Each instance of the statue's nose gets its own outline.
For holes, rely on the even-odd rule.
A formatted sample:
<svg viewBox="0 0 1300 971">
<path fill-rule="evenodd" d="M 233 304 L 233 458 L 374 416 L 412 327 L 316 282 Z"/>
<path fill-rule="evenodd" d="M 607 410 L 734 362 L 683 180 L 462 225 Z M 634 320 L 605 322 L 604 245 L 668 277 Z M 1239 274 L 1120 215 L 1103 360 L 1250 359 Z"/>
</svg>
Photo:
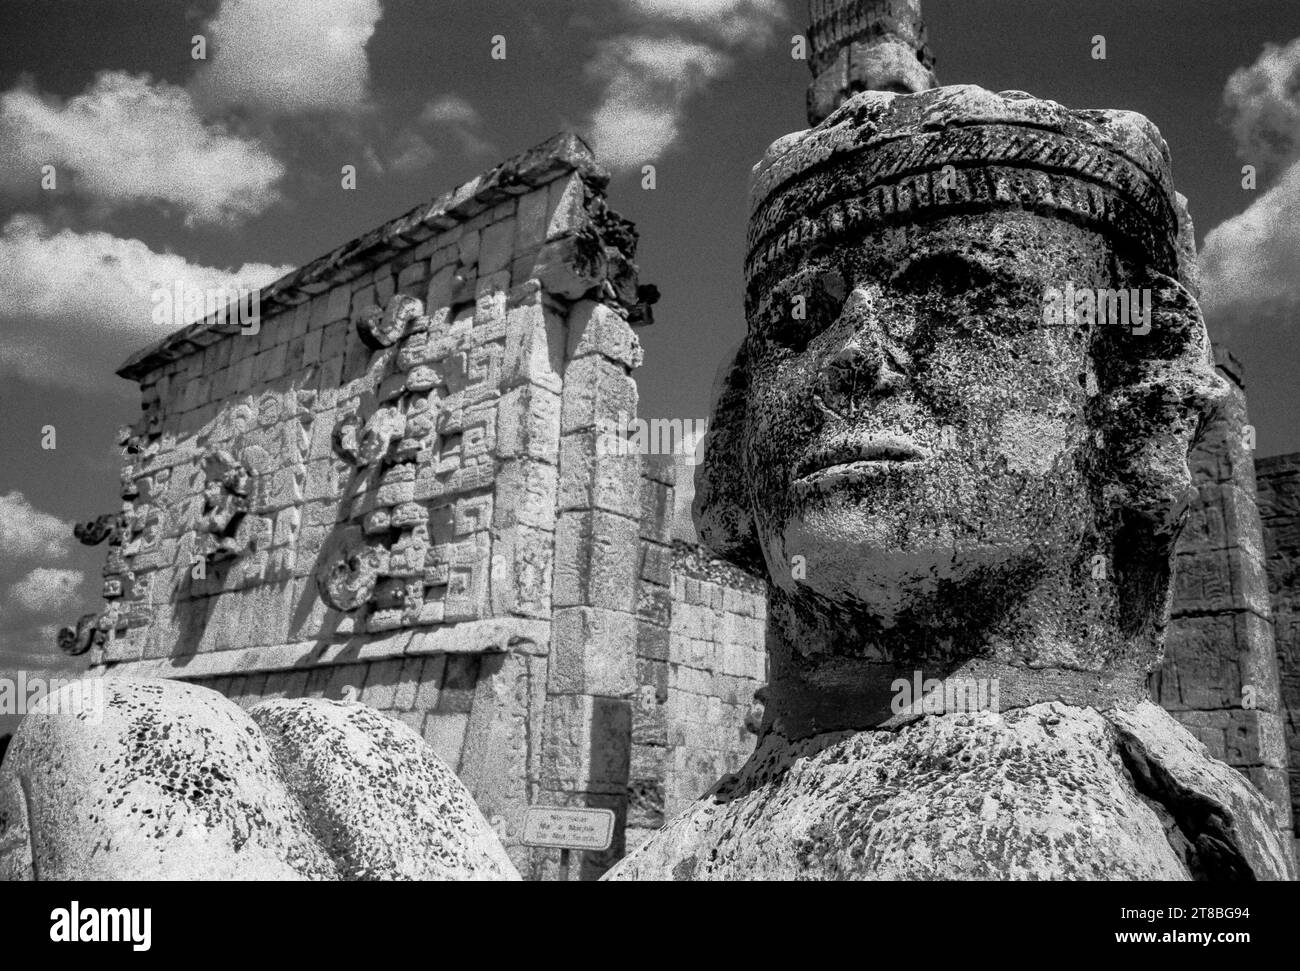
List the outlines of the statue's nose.
<svg viewBox="0 0 1300 971">
<path fill-rule="evenodd" d="M 859 403 L 896 393 L 905 387 L 909 381 L 906 356 L 894 346 L 881 326 L 877 314 L 873 312 L 871 295 L 861 288 L 855 288 L 847 299 L 839 321 L 851 336 L 825 359 L 821 378 L 824 399 L 837 399 L 852 412 Z"/>
</svg>

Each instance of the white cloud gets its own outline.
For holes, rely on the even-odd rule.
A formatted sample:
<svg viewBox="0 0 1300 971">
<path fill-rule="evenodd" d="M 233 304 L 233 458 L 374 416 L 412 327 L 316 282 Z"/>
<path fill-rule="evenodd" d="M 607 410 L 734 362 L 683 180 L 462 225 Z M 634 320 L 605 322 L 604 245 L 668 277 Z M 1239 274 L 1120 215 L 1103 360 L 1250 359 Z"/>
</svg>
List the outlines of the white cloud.
<svg viewBox="0 0 1300 971">
<path fill-rule="evenodd" d="M 369 94 L 369 64 L 365 48 L 382 13 L 379 0 L 224 0 L 215 17 L 206 23 L 203 32 L 208 40 L 208 60 L 199 68 L 192 86 L 203 99 L 219 105 L 247 105 L 283 114 L 317 110 L 349 111 L 367 107 Z"/>
<path fill-rule="evenodd" d="M 601 162 L 615 170 L 632 170 L 657 159 L 679 142 L 689 99 L 731 68 L 737 55 L 759 49 L 771 40 L 777 23 L 785 17 L 781 0 L 620 0 L 617 7 L 625 22 L 625 33 L 601 43 L 587 69 L 588 76 L 602 84 L 602 98 L 589 117 L 587 129 Z"/>
<path fill-rule="evenodd" d="M 58 567 L 51 565 L 68 559 L 74 547 L 73 524 L 35 508 L 23 493 L 13 490 L 0 497 L 0 588 L 4 595 L 0 599 L 0 667 L 13 660 L 29 660 L 58 654 L 56 647 L 57 624 L 46 623 L 53 618 L 65 623 L 69 619 L 61 614 L 81 614 L 86 599 L 79 594 L 86 577 L 81 570 Z"/>
<path fill-rule="evenodd" d="M 1300 157 L 1300 37 L 1283 46 L 1267 44 L 1258 60 L 1249 67 L 1238 69 L 1228 80 L 1224 95 L 1230 127 L 1237 141 L 1238 153 L 1244 162 L 1256 165 L 1264 179 L 1271 181 Z"/>
<path fill-rule="evenodd" d="M 21 492 L 14 490 L 5 495 L 0 495 L 0 547 L 7 562 L 27 560 L 51 561 L 65 558 L 69 553 L 73 539 L 72 524 L 36 509 Z"/>
<path fill-rule="evenodd" d="M 1300 261 L 1300 161 L 1292 165 L 1273 188 L 1262 194 L 1248 210 L 1225 221 L 1207 234 L 1200 256 L 1204 308 L 1216 326 L 1231 326 L 1252 322 L 1293 320 L 1300 311 L 1300 278 L 1296 277 Z"/>
<path fill-rule="evenodd" d="M 116 205 L 150 202 L 174 205 L 186 214 L 186 223 L 231 223 L 261 212 L 278 198 L 274 186 L 283 174 L 283 166 L 257 143 L 229 134 L 223 126 L 202 121 L 187 90 L 120 71 L 101 72 L 89 89 L 64 103 L 22 85 L 0 96 L 0 156 L 9 159 L 0 175 L 7 188 L 38 191 L 44 164 L 56 166 L 59 190 L 71 188 Z"/>
<path fill-rule="evenodd" d="M 9 588 L 9 601 L 21 609 L 31 613 L 51 612 L 72 604 L 77 596 L 77 590 L 86 577 L 78 570 L 37 567 Z"/>
<path fill-rule="evenodd" d="M 434 142 L 452 140 L 467 158 L 498 155 L 497 147 L 483 135 L 484 124 L 482 117 L 470 102 L 460 95 L 450 93 L 431 100 L 425 105 L 413 124 L 409 126 L 394 140 L 395 144 L 388 165 L 399 172 L 411 172 L 425 167 L 437 159 L 441 154 Z M 385 167 L 376 157 L 372 161 L 372 166 L 382 173 Z"/>
<path fill-rule="evenodd" d="M 1291 324 L 1300 314 L 1300 279 L 1295 272 L 1300 263 L 1300 38 L 1284 46 L 1267 45 L 1257 62 L 1233 73 L 1226 85 L 1224 99 L 1242 160 L 1258 167 L 1262 186 L 1270 186 L 1246 211 L 1228 219 L 1208 232 L 1200 256 L 1203 295 L 1202 304 L 1217 333 L 1231 334 L 1236 329 Z"/>
<path fill-rule="evenodd" d="M 0 229 L 0 374 L 8 370 L 27 379 L 85 389 L 88 385 L 115 389 L 122 383 L 111 372 L 132 352 L 178 328 L 175 324 L 160 325 L 153 322 L 151 295 L 158 288 L 172 289 L 178 280 L 186 288 L 261 287 L 291 268 L 250 262 L 233 271 L 193 264 L 177 254 L 153 252 L 145 243 L 100 232 L 78 233 L 65 229 L 54 233 L 37 217 L 19 214 Z"/>
<path fill-rule="evenodd" d="M 598 56 L 588 67 L 589 74 L 604 84 L 603 100 L 590 117 L 589 128 L 592 142 L 602 163 L 614 169 L 637 168 L 658 158 L 679 140 L 686 101 L 730 66 L 730 58 L 707 45 L 676 38 L 656 38 L 628 36 L 602 43 Z"/>
<path fill-rule="evenodd" d="M 760 45 L 767 42 L 777 21 L 783 17 L 781 0 L 623 0 L 624 6 L 630 11 L 648 20 L 667 21 L 691 25 L 729 44 L 746 43 Z"/>
<path fill-rule="evenodd" d="M 430 101 L 422 111 L 419 120 L 431 124 L 463 124 L 478 127 L 481 123 L 481 118 L 477 110 L 464 98 L 455 94 L 448 94 Z"/>
</svg>

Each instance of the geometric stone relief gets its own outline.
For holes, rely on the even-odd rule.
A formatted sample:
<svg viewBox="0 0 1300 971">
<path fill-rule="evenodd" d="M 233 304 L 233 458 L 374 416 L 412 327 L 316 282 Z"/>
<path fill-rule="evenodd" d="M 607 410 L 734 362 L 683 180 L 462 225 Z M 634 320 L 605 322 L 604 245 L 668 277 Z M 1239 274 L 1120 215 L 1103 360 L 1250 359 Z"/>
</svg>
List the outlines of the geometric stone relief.
<svg viewBox="0 0 1300 971">
<path fill-rule="evenodd" d="M 238 539 L 238 529 L 248 509 L 249 472 L 228 450 L 220 449 L 204 455 L 203 466 L 207 484 L 204 489 L 204 505 L 200 526 L 204 534 L 199 543 L 199 552 L 211 561 L 232 558 L 242 551 Z"/>
<path fill-rule="evenodd" d="M 428 316 L 420 299 L 396 293 L 383 308 L 369 307 L 357 314 L 356 327 L 365 344 L 373 349 L 394 348 L 392 373 L 384 377 L 373 395 L 363 395 L 338 420 L 331 437 L 335 455 L 353 468 L 353 480 L 343 493 L 348 498 L 347 526 L 334 534 L 316 578 L 322 599 L 335 609 L 358 613 L 366 631 L 377 632 L 475 619 L 486 614 L 496 417 L 502 345 L 491 340 L 505 335 L 484 326 L 473 305 L 457 316 L 447 306 Z M 462 288 L 470 271 L 458 266 Z"/>
<path fill-rule="evenodd" d="M 224 569 L 193 586 L 193 593 L 213 592 L 287 580 L 292 573 L 301 518 L 316 397 L 315 390 L 291 388 L 286 391 L 269 391 L 249 397 L 221 414 L 195 441 L 202 454 L 200 465 L 202 503 L 196 518 L 192 555 Z"/>
<path fill-rule="evenodd" d="M 146 391 L 144 417 L 136 425 L 118 430 L 123 459 L 121 512 L 78 525 L 74 533 L 86 545 L 109 541 L 102 591 L 108 607 L 98 616 L 60 632 L 59 643 L 64 650 L 80 653 L 102 640 L 104 633 L 151 626 L 157 610 L 190 611 L 189 598 L 288 580 L 293 574 L 317 391 L 292 387 L 250 395 L 226 403 L 196 431 L 185 434 L 163 430 L 161 398 L 155 388 Z"/>
</svg>

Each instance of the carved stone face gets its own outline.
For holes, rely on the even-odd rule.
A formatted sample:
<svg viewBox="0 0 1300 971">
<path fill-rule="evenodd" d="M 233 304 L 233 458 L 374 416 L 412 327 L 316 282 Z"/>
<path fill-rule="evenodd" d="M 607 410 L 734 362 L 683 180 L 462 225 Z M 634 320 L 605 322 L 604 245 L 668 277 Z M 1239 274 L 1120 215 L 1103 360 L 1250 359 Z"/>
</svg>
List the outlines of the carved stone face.
<svg viewBox="0 0 1300 971">
<path fill-rule="evenodd" d="M 1088 432 L 1084 411 L 1089 387 L 1095 387 L 1084 329 L 1044 324 L 1044 293 L 1048 287 L 1117 287 L 1114 252 L 1100 235 L 1044 216 L 1005 213 L 951 217 L 901 231 L 884 230 L 801 254 L 792 266 L 750 297 L 751 363 L 744 456 L 760 543 L 773 583 L 790 593 L 806 589 L 843 605 L 860 608 L 889 626 L 899 612 L 926 611 L 935 597 L 951 603 L 973 598 L 1042 573 L 1044 562 L 1075 559 L 1092 520 L 1087 480 L 1079 463 Z M 793 312 L 802 296 L 807 319 Z"/>
</svg>

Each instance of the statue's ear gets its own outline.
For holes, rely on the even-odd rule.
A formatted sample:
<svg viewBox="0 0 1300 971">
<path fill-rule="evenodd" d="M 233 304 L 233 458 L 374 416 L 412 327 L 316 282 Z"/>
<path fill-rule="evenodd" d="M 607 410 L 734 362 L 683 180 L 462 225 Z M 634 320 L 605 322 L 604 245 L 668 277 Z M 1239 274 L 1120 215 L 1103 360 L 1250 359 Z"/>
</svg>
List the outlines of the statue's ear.
<svg viewBox="0 0 1300 971">
<path fill-rule="evenodd" d="M 1184 283 L 1162 273 L 1151 273 L 1136 285 L 1151 294 L 1150 320 L 1100 328 L 1092 348 L 1099 389 L 1090 424 L 1103 435 L 1097 461 L 1102 465 L 1108 503 L 1127 520 L 1145 522 L 1145 528 L 1172 541 L 1181 525 L 1192 486 L 1187 458 L 1208 416 L 1226 398 L 1227 388 L 1215 370 L 1208 334 L 1198 303 Z"/>
<path fill-rule="evenodd" d="M 765 568 L 757 538 L 744 462 L 748 374 L 747 341 L 741 343 L 733 358 L 719 370 L 713 393 L 714 406 L 705 441 L 704 457 L 695 474 L 695 494 L 692 513 L 700 541 L 718 556 L 754 573 L 762 574 Z"/>
</svg>

